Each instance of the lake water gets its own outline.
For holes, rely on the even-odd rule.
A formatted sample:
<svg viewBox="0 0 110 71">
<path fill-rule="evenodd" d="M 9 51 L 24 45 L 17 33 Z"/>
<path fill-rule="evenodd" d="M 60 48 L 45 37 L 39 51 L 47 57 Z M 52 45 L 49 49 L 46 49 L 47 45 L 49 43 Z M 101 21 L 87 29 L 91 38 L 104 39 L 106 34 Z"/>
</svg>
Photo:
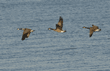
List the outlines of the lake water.
<svg viewBox="0 0 110 71">
<path fill-rule="evenodd" d="M 0 71 L 110 71 L 110 19 L 110 0 L 0 0 L 0 31 L 1 29 L 0 38 Z M 64 17 L 63 18 L 63 30 L 65 30 L 68 32 L 64 33 L 58 33 L 53 31 L 48 30 L 48 28 L 56 28 L 56 26 L 55 26 L 58 22 L 60 16 Z M 22 30 L 17 30 L 17 28 L 29 28 L 35 30 L 35 31 L 30 34 L 29 38 L 23 41 L 21 40 L 23 32 Z M 83 26 L 92 27 L 92 24 L 97 25 L 102 30 L 99 32 L 94 32 L 92 36 L 93 37 L 89 37 L 89 30 L 87 29 L 82 28 Z"/>
</svg>

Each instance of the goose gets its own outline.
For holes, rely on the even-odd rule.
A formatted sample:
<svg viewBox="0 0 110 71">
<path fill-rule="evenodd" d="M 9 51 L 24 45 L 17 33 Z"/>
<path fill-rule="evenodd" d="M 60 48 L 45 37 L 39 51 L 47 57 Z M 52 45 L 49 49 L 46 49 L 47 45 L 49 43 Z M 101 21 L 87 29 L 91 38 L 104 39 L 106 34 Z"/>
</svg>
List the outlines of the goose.
<svg viewBox="0 0 110 71">
<path fill-rule="evenodd" d="M 60 15 L 59 21 L 56 25 L 56 29 L 50 28 L 48 28 L 48 30 L 52 30 L 60 33 L 66 32 L 66 29 L 65 32 L 63 29 L 62 31 L 63 25 L 63 19 Z"/>
<path fill-rule="evenodd" d="M 36 31 L 31 29 L 25 28 L 17 28 L 17 30 L 24 30 L 22 37 L 21 41 L 22 40 L 25 40 L 26 37 L 27 39 L 30 35 L 30 33 Z"/>
<path fill-rule="evenodd" d="M 91 25 L 93 26 L 89 28 L 90 27 L 84 27 L 86 26 L 82 27 L 90 30 L 89 37 L 91 37 L 93 33 L 93 32 L 100 31 L 102 30 L 98 28 L 99 27 L 95 25 Z"/>
</svg>

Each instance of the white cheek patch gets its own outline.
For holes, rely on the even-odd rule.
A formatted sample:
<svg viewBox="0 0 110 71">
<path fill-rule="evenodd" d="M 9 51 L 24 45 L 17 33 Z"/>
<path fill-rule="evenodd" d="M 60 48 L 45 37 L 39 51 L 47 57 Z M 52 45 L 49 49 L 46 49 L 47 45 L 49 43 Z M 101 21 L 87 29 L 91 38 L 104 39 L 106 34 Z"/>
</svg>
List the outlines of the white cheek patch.
<svg viewBox="0 0 110 71">
<path fill-rule="evenodd" d="M 50 31 L 50 28 L 49 29 Z"/>
</svg>

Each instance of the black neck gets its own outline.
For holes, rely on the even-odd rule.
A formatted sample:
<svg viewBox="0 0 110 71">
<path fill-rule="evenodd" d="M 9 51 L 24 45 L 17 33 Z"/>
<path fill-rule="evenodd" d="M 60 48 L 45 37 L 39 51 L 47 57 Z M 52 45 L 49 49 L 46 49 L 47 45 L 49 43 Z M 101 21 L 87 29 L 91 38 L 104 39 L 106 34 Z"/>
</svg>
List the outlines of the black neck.
<svg viewBox="0 0 110 71">
<path fill-rule="evenodd" d="M 89 27 L 85 27 L 87 29 L 91 29 Z"/>
</svg>

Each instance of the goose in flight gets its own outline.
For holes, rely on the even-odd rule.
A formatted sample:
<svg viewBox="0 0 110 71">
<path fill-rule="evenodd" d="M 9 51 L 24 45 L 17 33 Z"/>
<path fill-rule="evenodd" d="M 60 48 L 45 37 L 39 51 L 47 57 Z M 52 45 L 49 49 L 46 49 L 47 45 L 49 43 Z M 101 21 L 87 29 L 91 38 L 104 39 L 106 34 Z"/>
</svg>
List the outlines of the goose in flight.
<svg viewBox="0 0 110 71">
<path fill-rule="evenodd" d="M 60 15 L 59 21 L 56 25 L 56 29 L 50 28 L 48 28 L 48 30 L 52 30 L 60 33 L 66 32 L 66 29 L 65 32 L 63 29 L 62 31 L 63 25 L 63 19 Z"/>
<path fill-rule="evenodd" d="M 31 32 L 36 31 L 31 29 L 25 28 L 17 28 L 17 30 L 24 30 L 22 37 L 22 40 L 26 40 L 24 39 L 29 37 Z"/>
<path fill-rule="evenodd" d="M 93 32 L 97 31 L 101 31 L 102 30 L 97 27 L 99 26 L 92 25 L 92 27 L 88 28 L 90 27 L 82 27 L 90 30 L 89 36 L 91 37 L 93 33 Z"/>
</svg>

